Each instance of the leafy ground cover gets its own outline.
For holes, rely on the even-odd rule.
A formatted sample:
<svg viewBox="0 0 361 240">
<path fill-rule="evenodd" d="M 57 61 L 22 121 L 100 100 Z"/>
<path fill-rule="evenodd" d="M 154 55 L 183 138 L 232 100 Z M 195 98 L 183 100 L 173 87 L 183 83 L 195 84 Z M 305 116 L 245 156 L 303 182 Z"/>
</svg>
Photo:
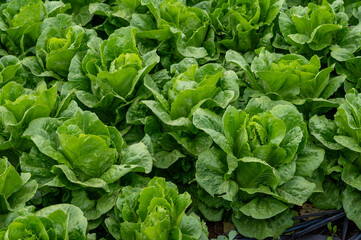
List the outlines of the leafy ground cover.
<svg viewBox="0 0 361 240">
<path fill-rule="evenodd" d="M 357 227 L 361 230 L 361 92 L 361 1 L 353 0 L 65 0 L 58 1 L 25 0 L 3 0 L 0 6 L 0 239 L 89 240 L 98 239 L 135 240 L 203 240 L 211 238 L 226 239 L 222 234 L 229 233 L 229 239 L 248 238 L 299 238 L 320 228 L 331 236 L 359 238 Z M 306 206 L 325 212 L 308 215 L 303 210 Z"/>
</svg>

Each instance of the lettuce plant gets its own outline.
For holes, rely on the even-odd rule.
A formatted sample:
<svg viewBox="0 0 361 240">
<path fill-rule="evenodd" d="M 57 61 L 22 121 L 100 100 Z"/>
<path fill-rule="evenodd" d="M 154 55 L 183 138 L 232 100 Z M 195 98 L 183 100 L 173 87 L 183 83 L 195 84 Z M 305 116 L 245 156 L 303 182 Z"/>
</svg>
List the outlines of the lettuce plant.
<svg viewBox="0 0 361 240">
<path fill-rule="evenodd" d="M 115 208 L 115 214 L 106 220 L 106 224 L 113 237 L 117 240 L 127 239 L 132 240 L 138 240 L 142 239 L 153 240 L 173 240 L 177 239 L 202 240 L 208 239 L 208 233 L 204 228 L 204 223 L 202 223 L 197 215 L 185 213 L 192 201 L 190 196 L 187 192 L 179 194 L 176 185 L 170 182 L 166 182 L 164 178 L 155 177 L 144 187 L 139 186 L 135 187 L 130 186 L 124 187 L 119 195 Z"/>
<path fill-rule="evenodd" d="M 118 130 L 113 127 L 109 127 L 103 124 L 94 113 L 78 110 L 73 117 L 63 121 L 56 118 L 40 118 L 32 121 L 24 133 L 23 136 L 31 140 L 45 157 L 36 157 L 40 154 L 33 153 L 34 158 L 30 161 L 31 155 L 22 157 L 23 170 L 28 169 L 36 175 L 39 171 L 46 163 L 48 170 L 51 171 L 53 178 L 48 178 L 48 182 L 41 183 L 44 186 L 61 187 L 65 187 L 72 191 L 72 203 L 80 207 L 85 213 L 87 219 L 96 219 L 112 208 L 115 200 L 114 195 L 118 192 L 120 187 L 118 180 L 129 172 L 142 172 L 149 173 L 152 168 L 152 159 L 146 147 L 143 143 L 138 143 L 127 147 Z M 79 200 L 87 198 L 87 194 L 94 195 L 93 197 L 99 202 L 104 202 L 103 206 L 93 204 Z M 43 165 L 37 162 L 49 158 L 51 159 L 47 161 L 43 161 Z"/>
<path fill-rule="evenodd" d="M 186 59 L 177 66 L 173 66 L 175 72 L 178 67 L 180 72 L 171 80 L 166 82 L 163 86 L 161 81 L 158 86 L 156 82 L 148 75 L 143 82 L 150 92 L 151 91 L 155 100 L 146 100 L 142 101 L 154 114 L 165 125 L 170 129 L 170 134 L 193 155 L 197 155 L 205 149 L 209 148 L 209 141 L 203 134 L 191 135 L 197 133 L 197 129 L 193 128 L 191 119 L 194 113 L 199 107 L 206 106 L 210 108 L 217 107 L 224 108 L 233 101 L 238 98 L 239 92 L 237 85 L 237 75 L 232 71 L 225 71 L 219 64 L 208 64 L 198 67 L 192 60 Z M 179 131 L 183 129 L 183 133 Z"/>
<path fill-rule="evenodd" d="M 321 62 L 319 57 L 315 54 L 309 61 L 301 55 L 293 54 L 281 55 L 268 52 L 264 48 L 260 50 L 259 55 L 255 57 L 250 66 L 246 61 L 242 55 L 234 51 L 228 51 L 226 55 L 226 60 L 240 67 L 245 71 L 245 80 L 248 86 L 244 93 L 244 98 L 266 95 L 274 99 L 281 99 L 289 101 L 296 105 L 302 106 L 303 112 L 311 115 L 337 107 L 337 102 L 332 99 L 328 100 L 341 86 L 345 80 L 346 76 L 344 75 L 333 77 L 329 74 L 334 70 L 334 65 L 321 69 Z"/>
<path fill-rule="evenodd" d="M 3 87 L 0 93 L 0 150 L 6 150 L 11 149 L 17 151 L 29 149 L 29 145 L 26 140 L 21 138 L 23 133 L 31 121 L 37 118 L 48 117 L 52 111 L 57 101 L 57 85 L 47 90 L 46 83 L 41 83 L 35 91 L 24 87 L 14 81 L 11 81 Z"/>
<path fill-rule="evenodd" d="M 126 115 L 126 122 L 129 126 L 124 136 L 124 140 L 130 143 L 140 141 L 146 145 L 153 158 L 153 166 L 157 168 L 151 171 L 157 175 L 157 171 L 163 177 L 167 176 L 174 181 L 179 181 L 185 183 L 191 180 L 194 176 L 193 160 L 192 155 L 196 155 L 200 153 L 202 149 L 209 148 L 211 141 L 209 137 L 202 133 L 196 134 L 184 134 L 180 131 L 176 131 L 171 129 L 165 130 L 162 125 L 162 121 L 152 114 L 148 107 L 140 101 L 135 101 L 130 107 Z M 183 169 L 185 171 L 179 171 L 179 168 Z M 155 78 L 154 74 L 152 78 Z"/>
<path fill-rule="evenodd" d="M 59 13 L 67 10 L 69 6 L 60 1 L 47 2 L 45 3 L 40 0 L 14 0 L 0 5 L 0 29 L 4 32 L 0 33 L 1 41 L 7 49 L 10 54 L 20 54 L 25 52 L 36 44 L 37 39 L 39 35 L 40 26 L 43 20 L 49 16 L 53 16 Z"/>
<path fill-rule="evenodd" d="M 336 1 L 332 6 L 325 0 L 319 5 L 310 2 L 307 7 L 295 6 L 281 13 L 279 19 L 279 27 L 284 39 L 279 36 L 275 41 L 274 46 L 278 48 L 284 48 L 282 43 L 278 42 L 283 40 L 292 46 L 291 51 L 303 53 L 316 52 L 325 50 L 332 45 L 337 43 L 334 39 L 341 39 L 336 37 L 338 33 L 342 36 L 342 31 L 345 31 L 345 26 L 348 20 L 348 16 L 336 6 L 341 2 Z"/>
<path fill-rule="evenodd" d="M 303 117 L 293 105 L 282 101 L 274 102 L 266 97 L 251 100 L 244 111 L 238 110 L 232 106 L 228 107 L 222 116 L 201 108 L 196 111 L 193 118 L 193 122 L 195 126 L 209 134 L 217 145 L 199 155 L 196 165 L 196 178 L 199 185 L 212 196 L 216 196 L 232 202 L 233 213 L 232 220 L 241 234 L 245 236 L 261 239 L 268 237 L 277 237 L 288 227 L 292 225 L 292 213 L 289 209 L 290 204 L 301 205 L 306 201 L 315 189 L 316 185 L 306 178 L 312 177 L 313 173 L 324 160 L 324 150 L 307 143 L 308 134 L 306 125 L 303 121 Z"/>
<path fill-rule="evenodd" d="M 75 88 L 78 99 L 87 107 L 97 110 L 102 117 L 101 111 L 106 111 L 106 116 L 110 112 L 114 112 L 116 116 L 107 116 L 106 122 L 118 122 L 124 119 L 124 114 L 120 114 L 121 108 L 129 104 L 137 98 L 137 86 L 139 81 L 159 62 L 159 58 L 154 51 L 142 56 L 139 52 L 136 46 L 135 37 L 136 29 L 132 27 L 116 30 L 106 41 L 94 36 L 88 43 L 88 49 L 86 52 L 78 53 L 71 61 L 68 78 L 68 83 L 64 88 L 63 94 L 67 93 Z"/>
<path fill-rule="evenodd" d="M 310 119 L 309 127 L 312 135 L 328 149 L 338 151 L 339 154 L 338 163 L 342 168 L 341 178 L 347 185 L 347 187 L 343 194 L 342 202 L 348 218 L 354 221 L 358 227 L 361 227 L 360 213 L 354 206 L 361 198 L 360 160 L 361 146 L 361 132 L 360 117 L 361 95 L 354 90 L 352 90 L 346 94 L 344 102 L 339 106 L 333 120 L 328 119 L 324 116 L 318 116 L 316 115 Z"/>
<path fill-rule="evenodd" d="M 4 229 L 0 229 L 0 240 L 31 239 L 66 240 L 64 239 L 75 240 L 80 239 L 78 240 L 86 239 L 87 220 L 80 209 L 75 206 L 68 204 L 59 204 L 44 208 L 33 214 L 18 217 L 8 226 Z"/>
<path fill-rule="evenodd" d="M 175 59 L 181 60 L 182 58 L 189 57 L 199 59 L 216 57 L 216 49 L 214 39 L 214 30 L 210 26 L 210 21 L 209 16 L 206 11 L 196 7 L 187 6 L 184 0 L 171 0 L 159 1 L 151 0 L 149 1 L 141 1 L 147 6 L 155 21 L 146 15 L 137 15 L 131 24 L 141 30 L 137 35 L 138 38 L 142 38 L 149 39 L 154 39 L 162 43 L 160 47 L 160 55 L 163 55 L 162 62 L 164 66 L 169 67 L 171 63 Z M 170 40 L 165 44 L 161 42 L 166 40 Z"/>
<path fill-rule="evenodd" d="M 96 35 L 94 30 L 85 29 L 71 22 L 71 15 L 59 14 L 55 17 L 46 19 L 42 24 L 40 30 L 40 35 L 37 41 L 35 50 L 36 52 L 37 58 L 42 68 L 55 73 L 63 77 L 67 76 L 71 60 L 77 52 L 86 49 L 86 42 L 92 37 Z"/>
<path fill-rule="evenodd" d="M 345 11 L 348 15 L 350 19 L 348 28 L 344 29 L 342 35 L 339 39 L 335 45 L 331 46 L 331 58 L 328 59 L 329 63 L 336 63 L 336 70 L 338 74 L 346 74 L 348 82 L 345 87 L 346 91 L 354 87 L 358 89 L 360 88 L 360 84 L 359 80 L 361 75 L 357 67 L 360 61 L 361 36 L 361 26 L 360 22 L 361 18 L 361 6 L 360 2 L 356 2 L 345 6 Z"/>
<path fill-rule="evenodd" d="M 280 11 L 284 2 L 283 0 L 273 0 L 269 1 L 265 0 L 256 0 L 258 1 L 248 0 L 245 1 L 241 0 L 211 0 L 211 16 L 212 24 L 214 27 L 219 38 L 217 43 L 227 49 L 232 49 L 243 52 L 252 51 L 261 46 L 265 46 L 270 47 L 270 40 L 273 36 L 272 29 L 273 31 L 274 22 Z"/>
<path fill-rule="evenodd" d="M 360 80 L 361 75 L 357 66 L 359 65 L 360 59 L 361 37 L 361 32 L 360 34 L 361 26 L 360 22 L 361 18 L 361 4 L 356 11 L 354 8 L 353 14 L 357 19 L 357 24 L 349 27 L 347 30 L 347 32 L 342 39 L 338 44 L 331 47 L 331 58 L 328 59 L 330 63 L 336 62 L 336 70 L 338 74 L 346 74 L 349 84 L 345 87 L 348 89 L 354 87 L 358 89 L 360 88 Z"/>
</svg>

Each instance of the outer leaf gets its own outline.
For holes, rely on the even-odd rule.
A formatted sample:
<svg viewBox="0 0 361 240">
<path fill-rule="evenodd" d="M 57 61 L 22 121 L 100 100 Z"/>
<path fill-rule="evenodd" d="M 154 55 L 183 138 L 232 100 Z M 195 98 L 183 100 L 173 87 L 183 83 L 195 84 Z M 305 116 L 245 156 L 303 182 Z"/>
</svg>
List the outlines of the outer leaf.
<svg viewBox="0 0 361 240">
<path fill-rule="evenodd" d="M 361 227 L 360 209 L 354 206 L 359 206 L 359 204 L 361 200 L 361 196 L 360 192 L 353 188 L 349 186 L 347 186 L 345 190 L 342 194 L 342 201 L 344 209 L 348 218 L 352 220 L 360 229 Z"/>
<path fill-rule="evenodd" d="M 258 239 L 264 239 L 270 237 L 276 238 L 280 235 L 289 227 L 293 225 L 292 216 L 293 216 L 292 211 L 288 210 L 272 218 L 261 220 L 254 219 L 245 215 L 241 214 L 232 216 L 232 221 L 235 225 L 238 231 L 243 235 L 247 237 L 254 237 Z"/>
<path fill-rule="evenodd" d="M 238 190 L 238 186 L 237 183 L 231 180 L 225 180 L 224 177 L 228 170 L 227 164 L 224 162 L 225 156 L 222 152 L 214 148 L 204 152 L 200 155 L 196 164 L 196 178 L 201 187 L 207 191 L 210 195 L 214 196 L 215 194 L 220 195 L 225 199 L 231 201 L 235 196 Z"/>
</svg>

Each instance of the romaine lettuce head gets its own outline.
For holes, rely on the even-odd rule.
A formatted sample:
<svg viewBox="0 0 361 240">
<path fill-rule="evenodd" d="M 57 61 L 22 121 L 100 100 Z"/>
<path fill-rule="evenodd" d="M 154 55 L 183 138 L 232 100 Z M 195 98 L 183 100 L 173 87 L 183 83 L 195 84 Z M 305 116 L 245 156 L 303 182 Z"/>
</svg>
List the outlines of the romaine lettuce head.
<svg viewBox="0 0 361 240">
<path fill-rule="evenodd" d="M 88 42 L 88 50 L 84 53 L 78 53 L 71 61 L 68 79 L 69 83 L 64 86 L 64 93 L 71 91 L 74 87 L 77 91 L 76 94 L 79 100 L 87 107 L 100 111 L 106 111 L 107 116 L 111 112 L 117 113 L 123 107 L 135 100 L 138 83 L 159 61 L 159 58 L 154 51 L 142 56 L 139 52 L 136 46 L 135 37 L 136 29 L 132 27 L 128 27 L 117 30 L 106 40 L 95 37 Z M 118 118 L 117 122 L 121 120 L 126 116 L 118 114 L 116 117 L 108 116 L 111 122 L 117 121 L 113 118 Z"/>
<path fill-rule="evenodd" d="M 200 67 L 191 59 L 186 59 L 178 65 L 183 65 L 181 73 L 177 74 L 174 78 L 164 83 L 157 83 L 148 75 L 145 80 L 145 85 L 152 93 L 156 100 L 151 100 L 143 101 L 165 125 L 177 127 L 189 127 L 190 123 L 189 120 L 193 114 L 200 106 L 217 107 L 225 108 L 231 102 L 236 100 L 239 95 L 239 90 L 237 86 L 237 75 L 232 71 L 227 71 L 221 66 L 217 64 L 207 64 Z M 175 66 L 175 68 L 181 66 Z"/>
<path fill-rule="evenodd" d="M 153 113 L 159 119 L 162 124 L 166 126 L 165 131 L 169 133 L 176 141 L 184 147 L 193 155 L 198 155 L 203 151 L 209 148 L 211 143 L 209 137 L 199 132 L 192 124 L 191 120 L 195 111 L 200 107 L 219 109 L 223 109 L 238 98 L 239 94 L 239 88 L 237 84 L 237 75 L 232 71 L 227 71 L 218 64 L 206 64 L 199 68 L 194 59 L 185 59 L 180 63 L 172 66 L 172 70 L 177 74 L 170 80 L 156 82 L 155 80 L 161 80 L 161 78 L 148 76 L 144 79 L 144 84 L 153 95 L 156 100 L 146 100 L 142 101 Z"/>
<path fill-rule="evenodd" d="M 250 66 L 242 55 L 236 52 L 231 50 L 226 53 L 226 61 L 240 67 L 245 73 L 245 81 L 248 86 L 244 93 L 245 100 L 251 97 L 258 97 L 263 95 L 267 95 L 273 99 L 280 99 L 289 101 L 296 105 L 306 116 L 311 116 L 329 111 L 329 110 L 338 106 L 338 100 L 332 98 L 345 81 L 347 75 L 343 75 L 332 77 L 330 76 L 334 68 L 334 64 L 326 68 L 322 68 L 320 59 L 316 54 L 308 60 L 304 56 L 296 54 L 291 54 L 283 55 L 269 52 L 263 48 L 258 51 L 258 56 L 255 57 Z"/>
<path fill-rule="evenodd" d="M 40 26 L 43 20 L 49 16 L 53 16 L 69 9 L 69 6 L 60 1 L 44 2 L 40 0 L 13 0 L 15 1 L 10 1 L 1 5 L 0 10 L 0 27 L 3 32 L 1 34 L 1 41 L 7 49 L 9 54 L 21 54 L 27 51 L 35 45 L 39 34 Z"/>
<path fill-rule="evenodd" d="M 345 101 L 341 104 L 337 110 L 337 112 L 334 116 L 334 120 L 328 119 L 324 116 L 314 116 L 310 119 L 309 126 L 311 134 L 330 151 L 333 150 L 338 152 L 338 164 L 343 167 L 340 170 L 341 174 L 341 178 L 347 185 L 347 186 L 342 195 L 342 203 L 348 218 L 355 222 L 358 227 L 361 227 L 360 211 L 352 206 L 360 201 L 361 181 L 360 175 L 361 171 L 361 127 L 360 123 L 361 111 L 361 94 L 357 93 L 357 91 L 353 89 L 348 92 L 345 97 Z"/>
<path fill-rule="evenodd" d="M 124 187 L 119 195 L 115 208 L 115 215 L 106 220 L 106 226 L 115 239 L 119 240 L 124 239 L 145 239 L 154 240 L 159 239 L 163 240 L 176 239 L 207 239 L 208 233 L 203 231 L 203 224 L 197 215 L 184 213 L 192 202 L 189 193 L 179 194 L 176 185 L 170 182 L 166 182 L 164 178 L 154 177 L 147 186 L 143 187 L 139 186 L 135 187 L 130 186 Z"/>
<path fill-rule="evenodd" d="M 270 40 L 273 36 L 272 30 L 274 25 L 273 23 L 280 11 L 284 2 L 283 0 L 255 0 L 257 1 L 249 0 L 211 0 L 211 17 L 212 23 L 219 38 L 217 42 L 226 49 L 231 49 L 243 52 L 252 51 L 260 46 L 270 47 Z"/>
<path fill-rule="evenodd" d="M 333 150 L 340 151 L 339 164 L 343 166 L 342 178 L 344 182 L 361 191 L 361 183 L 358 176 L 361 170 L 360 166 L 361 140 L 360 110 L 361 104 L 361 95 L 354 90 L 353 90 L 346 94 L 344 102 L 338 108 L 333 120 L 328 119 L 324 116 L 313 116 L 310 120 L 309 126 L 311 134 L 328 149 Z"/>
<path fill-rule="evenodd" d="M 86 239 L 87 220 L 80 209 L 75 206 L 68 204 L 59 204 L 44 208 L 34 214 L 24 216 L 20 216 L 13 221 L 10 225 L 0 231 L 0 239 L 5 240 L 28 239 L 32 239 L 63 240 L 67 239 L 72 240 L 78 240 Z"/>
<path fill-rule="evenodd" d="M 149 153 L 143 143 L 136 144 L 126 147 L 118 130 L 113 127 L 109 127 L 103 124 L 95 114 L 87 111 L 79 111 L 75 113 L 74 117 L 63 122 L 55 118 L 41 118 L 32 122 L 24 133 L 24 136 L 31 139 L 42 153 L 52 158 L 58 162 L 57 168 L 64 172 L 70 180 L 81 185 L 92 187 L 98 187 L 107 189 L 107 185 L 116 181 L 123 175 L 133 170 L 137 170 L 149 172 L 152 164 Z M 91 179 L 99 180 L 98 184 L 93 185 Z"/>
<path fill-rule="evenodd" d="M 57 85 L 47 90 L 46 83 L 41 83 L 35 90 L 28 89 L 12 80 L 3 87 L 0 93 L 0 127 L 1 131 L 0 136 L 0 150 L 14 149 L 19 150 L 23 149 L 24 150 L 28 148 L 28 144 L 21 136 L 28 125 L 31 121 L 38 118 L 50 116 L 51 113 L 57 101 Z"/>
<path fill-rule="evenodd" d="M 333 65 L 327 68 L 321 69 L 321 64 L 319 56 L 315 55 L 308 60 L 301 55 L 293 54 L 282 55 L 269 52 L 263 48 L 253 60 L 250 67 L 242 55 L 234 51 L 228 51 L 226 55 L 226 60 L 242 68 L 246 74 L 246 81 L 249 87 L 246 94 L 248 96 L 255 96 L 263 94 L 269 95 L 275 98 L 291 101 L 298 104 L 307 99 L 314 99 L 321 98 L 326 99 L 336 92 L 337 90 L 345 80 L 345 76 L 339 76 L 334 78 L 330 78 L 330 74 L 333 70 Z"/>
<path fill-rule="evenodd" d="M 325 0 L 319 5 L 310 2 L 307 7 L 295 6 L 281 13 L 279 19 L 279 27 L 285 41 L 293 47 L 288 49 L 294 52 L 308 53 L 324 51 L 333 44 L 337 44 L 337 39 L 336 34 L 345 29 L 349 17 L 343 12 L 343 8 L 336 5 L 340 2 L 336 1 L 336 4 L 331 4 Z M 275 41 L 276 41 L 275 47 L 279 47 L 276 40 L 282 41 L 281 37 L 277 36 Z"/>
<path fill-rule="evenodd" d="M 43 22 L 40 28 L 40 35 L 36 44 L 36 54 L 41 67 L 48 71 L 52 71 L 62 77 L 64 77 L 68 75 L 69 68 L 71 60 L 77 52 L 86 49 L 86 42 L 92 37 L 96 35 L 94 30 L 85 29 L 73 23 L 70 15 L 62 14 L 58 14 L 56 17 L 48 18 Z"/>
<path fill-rule="evenodd" d="M 22 136 L 33 141 L 37 149 L 33 149 L 30 154 L 24 154 L 21 158 L 21 166 L 23 171 L 33 173 L 35 178 L 39 180 L 42 187 L 61 187 L 69 190 L 71 203 L 82 209 L 87 219 L 97 220 L 114 206 L 116 197 L 121 185 L 118 180 L 130 172 L 142 172 L 149 173 L 152 168 L 152 158 L 146 146 L 142 143 L 136 143 L 130 146 L 126 145 L 117 129 L 104 125 L 94 113 L 78 110 L 69 118 L 40 118 L 32 121 Z"/>
<path fill-rule="evenodd" d="M 356 90 L 352 90 L 345 95 L 345 101 L 341 104 L 337 110 L 337 112 L 334 116 L 334 120 L 327 119 L 325 116 L 318 116 L 316 115 L 310 119 L 309 127 L 312 135 L 326 147 L 332 150 L 340 150 L 345 149 L 357 153 L 361 152 L 360 140 L 361 142 L 361 127 L 359 119 L 360 119 L 361 96 Z"/>
<path fill-rule="evenodd" d="M 139 14 L 133 17 L 131 24 L 140 29 L 141 31 L 137 33 L 137 37 L 147 40 L 142 42 L 146 46 L 152 45 L 148 42 L 152 39 L 157 40 L 158 44 L 160 43 L 159 50 L 161 57 L 163 66 L 169 67 L 171 62 L 188 57 L 199 59 L 204 59 L 217 58 L 217 52 L 214 40 L 214 31 L 210 26 L 210 19 L 208 13 L 200 8 L 196 7 L 187 6 L 184 0 L 174 0 L 156 1 L 153 0 L 149 1 L 144 1 L 154 19 L 151 18 L 144 14 Z M 148 23 L 155 20 L 156 24 Z"/>
<path fill-rule="evenodd" d="M 301 113 L 291 104 L 283 101 L 272 101 L 266 97 L 252 99 L 244 110 L 238 110 L 230 105 L 222 116 L 201 108 L 196 111 L 193 118 L 193 122 L 195 126 L 210 135 L 217 146 L 199 155 L 196 165 L 196 178 L 199 185 L 212 196 L 217 196 L 232 202 L 233 214 L 233 221 L 241 235 L 261 239 L 268 237 L 277 237 L 288 227 L 292 225 L 292 212 L 288 209 L 292 204 L 301 205 L 308 199 L 314 190 L 316 185 L 305 178 L 311 176 L 324 160 L 324 150 L 307 143 L 308 136 L 306 124 Z"/>
</svg>

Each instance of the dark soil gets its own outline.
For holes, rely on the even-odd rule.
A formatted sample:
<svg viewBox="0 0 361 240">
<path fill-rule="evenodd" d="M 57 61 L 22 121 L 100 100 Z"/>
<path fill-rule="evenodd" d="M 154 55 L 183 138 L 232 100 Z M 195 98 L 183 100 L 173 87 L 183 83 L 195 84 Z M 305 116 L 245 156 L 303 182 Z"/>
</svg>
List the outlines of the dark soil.
<svg viewBox="0 0 361 240">
<path fill-rule="evenodd" d="M 209 239 L 216 238 L 219 236 L 224 234 L 223 226 L 223 222 L 207 222 L 208 229 L 209 233 Z"/>
</svg>

